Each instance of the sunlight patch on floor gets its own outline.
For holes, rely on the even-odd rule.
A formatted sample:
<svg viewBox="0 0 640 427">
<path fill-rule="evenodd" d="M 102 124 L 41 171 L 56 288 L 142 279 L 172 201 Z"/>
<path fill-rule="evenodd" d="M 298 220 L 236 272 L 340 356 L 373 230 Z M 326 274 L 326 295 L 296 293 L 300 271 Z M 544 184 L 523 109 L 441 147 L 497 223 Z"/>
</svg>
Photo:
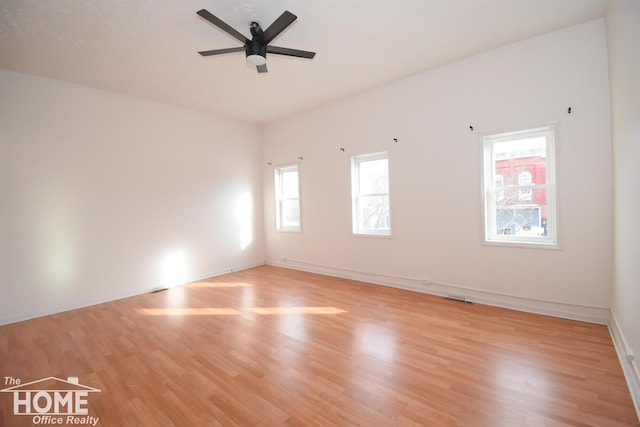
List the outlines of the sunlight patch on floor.
<svg viewBox="0 0 640 427">
<path fill-rule="evenodd" d="M 151 316 L 185 316 L 218 315 L 240 315 L 247 312 L 263 315 L 294 314 L 318 314 L 322 315 L 329 314 L 337 314 L 346 313 L 346 311 L 335 307 L 258 307 L 238 309 L 230 308 L 223 308 L 204 307 L 200 308 L 147 308 L 138 310 L 143 314 Z"/>
<path fill-rule="evenodd" d="M 228 308 L 148 308 L 138 310 L 143 314 L 153 316 L 171 316 L 214 315 L 238 315 L 242 313 L 236 309 Z"/>
<path fill-rule="evenodd" d="M 246 287 L 253 287 L 254 285 L 249 283 L 241 282 L 214 282 L 201 281 L 197 282 L 193 282 L 186 285 L 189 287 L 202 288 L 225 288 Z"/>
<path fill-rule="evenodd" d="M 347 311 L 333 307 L 268 307 L 260 308 L 262 307 L 251 308 L 250 310 L 258 314 L 268 314 L 266 315 L 275 314 L 337 314 L 344 313 Z"/>
</svg>

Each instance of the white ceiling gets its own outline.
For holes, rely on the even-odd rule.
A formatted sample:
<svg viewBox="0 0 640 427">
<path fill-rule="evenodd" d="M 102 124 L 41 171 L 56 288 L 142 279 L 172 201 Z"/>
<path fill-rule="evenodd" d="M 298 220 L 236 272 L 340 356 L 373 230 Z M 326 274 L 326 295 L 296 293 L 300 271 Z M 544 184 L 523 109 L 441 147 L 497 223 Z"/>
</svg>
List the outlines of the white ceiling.
<svg viewBox="0 0 640 427">
<path fill-rule="evenodd" d="M 0 0 L 0 68 L 57 79 L 261 124 L 388 82 L 536 35 L 602 17 L 608 0 Z M 196 51 L 241 46 L 238 41 L 195 14 L 203 7 L 248 37 L 250 21 L 258 21 L 265 29 L 286 9 L 297 15 L 298 20 L 273 41 L 273 45 L 318 52 L 313 60 L 274 55 L 268 57 L 268 73 L 260 74 L 246 64 L 243 52 L 202 58 Z"/>
</svg>

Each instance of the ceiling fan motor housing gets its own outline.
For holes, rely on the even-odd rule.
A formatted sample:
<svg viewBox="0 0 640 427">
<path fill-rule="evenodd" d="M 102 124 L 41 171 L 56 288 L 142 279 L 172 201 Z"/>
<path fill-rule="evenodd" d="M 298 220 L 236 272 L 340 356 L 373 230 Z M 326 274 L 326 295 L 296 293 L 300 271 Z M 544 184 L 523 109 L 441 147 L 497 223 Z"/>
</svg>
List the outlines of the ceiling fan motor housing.
<svg viewBox="0 0 640 427">
<path fill-rule="evenodd" d="M 254 55 L 258 55 L 263 57 L 266 58 L 267 47 L 263 44 L 260 44 L 254 40 L 245 45 L 245 50 L 246 56 Z"/>
<path fill-rule="evenodd" d="M 252 22 L 250 27 L 250 31 L 252 35 L 252 40 L 248 41 L 245 45 L 245 51 L 247 57 L 251 55 L 258 55 L 266 58 L 267 49 L 267 45 L 265 42 L 262 28 L 260 26 L 257 22 Z"/>
</svg>

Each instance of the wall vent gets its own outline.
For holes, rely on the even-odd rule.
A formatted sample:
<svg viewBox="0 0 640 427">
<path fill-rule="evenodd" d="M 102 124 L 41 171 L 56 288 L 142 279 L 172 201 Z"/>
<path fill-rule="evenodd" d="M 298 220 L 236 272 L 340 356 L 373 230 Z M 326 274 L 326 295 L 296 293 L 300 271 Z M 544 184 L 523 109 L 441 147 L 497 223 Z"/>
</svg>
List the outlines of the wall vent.
<svg viewBox="0 0 640 427">
<path fill-rule="evenodd" d="M 445 299 L 460 302 L 464 303 L 471 304 L 471 301 L 467 300 L 466 297 L 454 295 L 448 295 L 443 298 Z"/>
</svg>

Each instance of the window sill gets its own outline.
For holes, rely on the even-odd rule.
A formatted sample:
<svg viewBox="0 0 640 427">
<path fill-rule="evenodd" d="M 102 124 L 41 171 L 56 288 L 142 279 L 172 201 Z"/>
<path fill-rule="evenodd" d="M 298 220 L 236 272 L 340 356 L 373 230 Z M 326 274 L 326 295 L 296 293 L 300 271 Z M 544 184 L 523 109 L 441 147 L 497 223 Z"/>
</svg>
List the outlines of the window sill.
<svg viewBox="0 0 640 427">
<path fill-rule="evenodd" d="M 481 243 L 485 246 L 504 247 L 522 248 L 533 249 L 556 250 L 560 250 L 562 249 L 558 243 L 536 242 L 510 241 L 490 241 L 486 240 Z"/>
<path fill-rule="evenodd" d="M 385 234 L 365 233 L 352 233 L 352 237 L 376 238 L 392 239 L 392 234 Z"/>
</svg>

